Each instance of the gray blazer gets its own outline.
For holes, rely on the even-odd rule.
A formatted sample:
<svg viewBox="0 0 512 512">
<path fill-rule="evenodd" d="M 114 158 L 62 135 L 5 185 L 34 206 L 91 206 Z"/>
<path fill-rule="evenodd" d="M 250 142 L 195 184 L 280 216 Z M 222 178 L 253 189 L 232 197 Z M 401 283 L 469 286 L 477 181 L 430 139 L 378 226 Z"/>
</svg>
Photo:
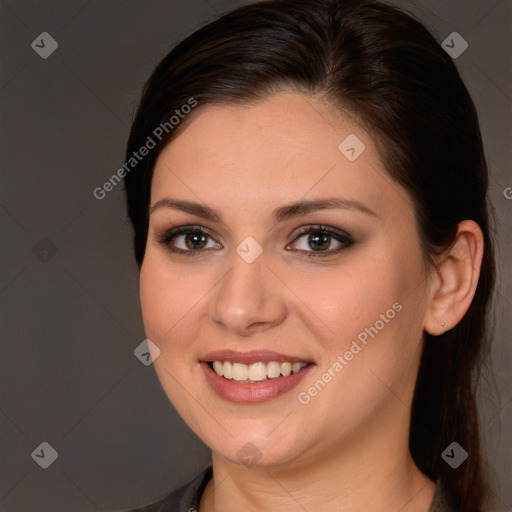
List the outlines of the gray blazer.
<svg viewBox="0 0 512 512">
<path fill-rule="evenodd" d="M 199 503 L 202 493 L 208 482 L 212 477 L 212 467 L 209 466 L 184 485 L 163 498 L 153 503 L 127 512 L 198 512 Z M 453 508 L 449 507 L 440 480 L 436 484 L 433 500 L 428 512 L 456 512 Z"/>
</svg>

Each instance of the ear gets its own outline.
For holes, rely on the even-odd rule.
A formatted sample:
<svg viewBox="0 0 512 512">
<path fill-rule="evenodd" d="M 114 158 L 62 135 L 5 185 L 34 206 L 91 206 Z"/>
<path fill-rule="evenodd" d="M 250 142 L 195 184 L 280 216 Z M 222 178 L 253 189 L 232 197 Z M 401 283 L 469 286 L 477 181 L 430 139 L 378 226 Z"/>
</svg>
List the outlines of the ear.
<svg viewBox="0 0 512 512">
<path fill-rule="evenodd" d="M 424 330 L 433 335 L 439 335 L 456 326 L 467 312 L 472 301 L 478 284 L 484 247 L 483 236 L 481 229 L 477 223 L 471 220 L 466 220 L 459 223 L 455 240 L 451 247 L 439 257 L 436 265 L 437 269 L 432 275 L 429 300 L 424 323 Z"/>
</svg>

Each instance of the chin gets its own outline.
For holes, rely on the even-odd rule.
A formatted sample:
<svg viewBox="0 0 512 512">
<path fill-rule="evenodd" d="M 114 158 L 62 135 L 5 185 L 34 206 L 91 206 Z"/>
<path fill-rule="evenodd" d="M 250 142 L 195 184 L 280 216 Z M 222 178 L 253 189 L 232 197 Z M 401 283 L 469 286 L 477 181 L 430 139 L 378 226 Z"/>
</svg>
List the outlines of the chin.
<svg viewBox="0 0 512 512">
<path fill-rule="evenodd" d="M 285 465 L 296 459 L 300 454 L 297 448 L 300 447 L 300 452 L 304 450 L 303 440 L 297 438 L 295 442 L 288 435 L 285 444 L 279 439 L 265 439 L 265 435 L 246 435 L 227 440 L 226 444 L 217 442 L 209 443 L 204 438 L 204 440 L 216 455 L 224 458 L 235 464 L 242 465 L 248 467 L 269 467 Z"/>
</svg>

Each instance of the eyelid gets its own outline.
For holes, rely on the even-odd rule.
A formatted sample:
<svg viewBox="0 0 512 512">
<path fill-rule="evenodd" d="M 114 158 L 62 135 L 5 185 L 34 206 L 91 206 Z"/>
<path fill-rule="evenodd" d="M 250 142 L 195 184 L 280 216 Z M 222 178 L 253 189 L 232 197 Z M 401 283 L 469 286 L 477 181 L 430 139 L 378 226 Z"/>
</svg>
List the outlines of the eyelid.
<svg viewBox="0 0 512 512">
<path fill-rule="evenodd" d="M 197 232 L 206 235 L 217 244 L 221 245 L 215 239 L 209 229 L 198 225 L 182 225 L 184 226 L 179 226 L 166 230 L 162 233 L 155 236 L 157 242 L 166 246 L 170 252 L 178 254 L 197 255 L 206 252 L 204 249 L 194 250 L 187 250 L 176 248 L 171 248 L 170 243 L 178 237 L 193 232 Z"/>
<path fill-rule="evenodd" d="M 349 234 L 343 230 L 326 225 L 322 224 L 308 224 L 298 228 L 291 233 L 290 236 L 294 236 L 294 240 L 306 234 L 317 232 L 323 232 L 345 238 L 351 238 Z"/>
<path fill-rule="evenodd" d="M 295 230 L 294 237 L 291 243 L 284 248 L 286 249 L 296 243 L 298 239 L 312 233 L 323 233 L 340 242 L 343 246 L 335 250 L 317 251 L 296 250 L 295 252 L 302 254 L 307 257 L 324 257 L 334 255 L 351 246 L 354 242 L 352 237 L 344 231 L 336 228 L 320 224 L 314 225 L 306 225 Z M 171 248 L 169 243 L 178 237 L 193 232 L 197 232 L 206 235 L 217 244 L 222 245 L 214 237 L 209 229 L 199 225 L 185 225 L 172 228 L 165 231 L 161 234 L 155 236 L 156 241 L 166 246 L 171 253 L 196 256 L 209 252 L 211 248 L 207 249 L 187 250 L 176 248 Z"/>
<path fill-rule="evenodd" d="M 326 234 L 343 245 L 338 249 L 322 251 L 310 251 L 298 250 L 297 252 L 302 254 L 307 257 L 325 257 L 335 255 L 354 244 L 354 241 L 351 235 L 344 231 L 328 226 L 320 224 L 315 225 L 310 225 L 300 228 L 295 232 L 293 241 L 287 247 L 296 243 L 301 238 L 309 234 L 316 233 L 322 233 Z"/>
</svg>

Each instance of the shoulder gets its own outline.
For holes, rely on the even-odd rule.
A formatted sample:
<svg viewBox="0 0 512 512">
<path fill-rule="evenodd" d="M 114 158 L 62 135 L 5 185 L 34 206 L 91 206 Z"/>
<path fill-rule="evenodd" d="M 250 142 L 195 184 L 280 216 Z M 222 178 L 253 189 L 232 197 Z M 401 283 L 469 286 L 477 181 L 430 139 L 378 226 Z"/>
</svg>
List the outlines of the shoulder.
<svg viewBox="0 0 512 512">
<path fill-rule="evenodd" d="M 197 512 L 202 493 L 206 485 L 212 476 L 212 468 L 210 465 L 185 484 L 157 501 L 139 508 L 131 509 L 125 512 Z"/>
</svg>

